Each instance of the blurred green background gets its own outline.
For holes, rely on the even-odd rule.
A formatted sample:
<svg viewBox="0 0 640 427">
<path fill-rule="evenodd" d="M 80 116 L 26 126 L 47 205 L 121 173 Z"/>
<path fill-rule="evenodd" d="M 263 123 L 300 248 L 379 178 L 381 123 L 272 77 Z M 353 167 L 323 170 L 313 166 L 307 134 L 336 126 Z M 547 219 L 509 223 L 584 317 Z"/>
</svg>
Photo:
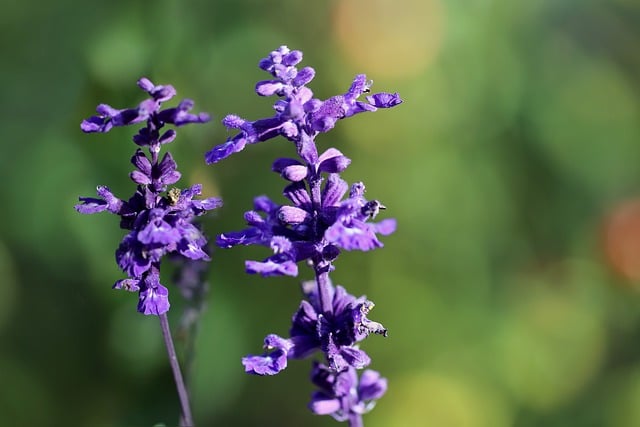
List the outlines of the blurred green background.
<svg viewBox="0 0 640 427">
<path fill-rule="evenodd" d="M 344 92 L 355 74 L 363 72 L 375 81 L 374 91 L 399 91 L 406 102 L 397 108 L 351 118 L 317 141 L 322 146 L 336 146 L 353 160 L 345 179 L 366 182 L 369 198 L 379 198 L 388 208 L 383 217 L 397 217 L 399 231 L 384 239 L 385 248 L 369 253 L 344 253 L 338 261 L 333 280 L 357 295 L 365 294 L 378 305 L 370 317 L 388 326 L 390 337 L 373 336 L 362 344 L 389 382 L 389 391 L 364 423 L 376 427 L 640 426 L 640 3 L 636 0 L 485 0 L 183 1 L 37 2 L 4 2 L 1 15 L 0 176 L 3 186 L 0 237 L 0 426 L 150 426 L 158 422 L 177 425 L 177 401 L 156 318 L 136 314 L 136 296 L 109 289 L 121 276 L 112 255 L 123 234 L 112 215 L 81 216 L 72 209 L 79 196 L 93 196 L 97 184 L 105 184 L 123 198 L 134 190 L 128 176 L 134 129 L 118 128 L 106 135 L 83 135 L 78 126 L 102 101 L 119 108 L 134 106 L 145 96 L 134 84 L 141 75 L 177 87 L 179 98 L 194 98 L 197 110 L 215 115 L 211 124 L 182 128 L 171 148 L 183 174 L 182 186 L 202 181 L 206 196 L 223 196 L 226 205 L 203 221 L 210 236 L 244 226 L 242 215 L 257 193 L 279 198 L 285 181 L 269 171 L 273 158 L 293 154 L 291 145 L 281 140 L 258 144 L 219 164 L 205 167 L 203 153 L 229 136 L 218 120 L 232 112 L 252 120 L 271 114 L 272 99 L 257 98 L 253 84 L 268 76 L 257 68 L 258 60 L 282 44 L 301 51 L 318 73 L 311 87 L 320 99 Z M 305 407 L 311 392 L 308 361 L 293 361 L 285 372 L 273 378 L 246 376 L 239 357 L 259 351 L 266 333 L 285 334 L 300 298 L 296 279 L 262 278 L 243 274 L 243 259 L 266 257 L 266 248 L 215 250 L 210 276 L 211 290 L 197 340 L 192 383 L 195 415 L 200 426 L 337 426 L 331 418 L 312 416 Z M 182 301 L 171 284 L 173 325 L 179 321 Z"/>
</svg>

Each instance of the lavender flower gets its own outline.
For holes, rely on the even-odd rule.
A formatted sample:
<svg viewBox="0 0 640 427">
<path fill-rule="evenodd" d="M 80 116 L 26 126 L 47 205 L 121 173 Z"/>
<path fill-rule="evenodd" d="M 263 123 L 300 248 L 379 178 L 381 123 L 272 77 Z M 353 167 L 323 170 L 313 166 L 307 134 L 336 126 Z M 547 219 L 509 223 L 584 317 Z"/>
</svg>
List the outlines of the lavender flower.
<svg viewBox="0 0 640 427">
<path fill-rule="evenodd" d="M 294 142 L 303 158 L 309 163 L 314 163 L 318 160 L 314 140 L 317 134 L 331 130 L 338 120 L 363 112 L 392 107 L 402 102 L 398 94 L 379 93 L 366 97 L 366 102 L 357 100 L 362 94 L 370 92 L 371 82 L 366 80 L 366 76 L 362 74 L 356 76 L 351 86 L 345 94 L 335 96 L 323 101 L 313 98 L 313 92 L 305 86 L 315 77 L 315 70 L 309 66 L 298 70 L 295 66 L 302 61 L 302 52 L 295 50 L 291 51 L 285 46 L 281 46 L 278 50 L 271 52 L 269 56 L 260 61 L 259 67 L 272 75 L 274 79 L 261 81 L 256 84 L 256 93 L 261 96 L 277 95 L 283 98 L 274 104 L 275 115 L 269 118 L 261 119 L 251 122 L 234 115 L 228 115 L 222 123 L 229 128 L 237 129 L 241 132 L 226 142 L 213 148 L 205 156 L 207 163 L 216 163 L 232 154 L 243 150 L 246 144 L 253 144 L 273 138 L 280 135 Z"/>
<path fill-rule="evenodd" d="M 371 333 L 387 336 L 387 330 L 379 323 L 370 320 L 366 317 L 375 304 L 364 297 L 356 298 L 348 293 L 342 286 L 334 287 L 329 280 L 328 285 L 332 308 L 331 312 L 323 314 L 320 304 L 317 283 L 313 281 L 302 282 L 306 299 L 302 301 L 297 312 L 293 316 L 289 340 L 274 334 L 265 337 L 264 347 L 267 351 L 261 356 L 246 356 L 242 361 L 246 372 L 261 375 L 274 375 L 286 368 L 288 359 L 304 359 L 319 349 L 325 354 L 330 369 L 335 372 L 344 371 L 352 367 L 358 369 L 366 367 L 370 362 L 370 357 L 356 345 Z"/>
<path fill-rule="evenodd" d="M 173 108 L 161 109 L 162 103 L 172 98 L 176 92 L 171 85 L 155 85 L 146 78 L 141 78 L 137 85 L 151 96 L 135 108 L 119 110 L 103 103 L 97 107 L 98 114 L 83 121 L 80 128 L 86 133 L 107 132 L 114 127 L 142 123 L 146 123 L 132 139 L 140 147 L 147 147 L 150 157 L 138 148 L 131 160 L 136 169 L 130 174 L 131 180 L 138 185 L 135 193 L 127 200 L 118 199 L 106 186 L 97 186 L 98 198 L 80 197 L 81 203 L 75 206 L 77 211 L 84 214 L 90 214 L 107 211 L 120 216 L 120 228 L 130 231 L 122 240 L 116 252 L 116 263 L 128 277 L 114 283 L 114 288 L 139 293 L 138 312 L 149 315 L 161 315 L 169 311 L 168 289 L 160 283 L 160 261 L 166 254 L 177 254 L 193 260 L 210 260 L 206 247 L 207 241 L 197 225 L 192 222 L 194 218 L 220 206 L 223 202 L 217 198 L 195 199 L 201 192 L 201 185 L 197 184 L 185 189 L 167 188 L 179 180 L 181 175 L 173 158 L 168 152 L 159 158 L 161 145 L 172 142 L 176 135 L 175 130 L 160 131 L 167 124 L 180 126 L 190 123 L 206 123 L 210 117 L 203 113 L 196 115 L 189 113 L 194 101 L 186 99 Z"/>
<path fill-rule="evenodd" d="M 205 157 L 208 164 L 214 163 L 242 150 L 245 146 L 281 136 L 294 143 L 299 159 L 279 158 L 272 165 L 272 170 L 289 182 L 283 193 L 290 203 L 280 205 L 264 195 L 254 199 L 254 209 L 245 213 L 246 229 L 219 235 L 215 242 L 224 249 L 239 245 L 260 245 L 269 247 L 274 254 L 261 261 L 245 261 L 247 273 L 269 276 L 285 275 L 298 276 L 298 262 L 305 261 L 315 272 L 315 281 L 302 283 L 305 296 L 293 318 L 289 339 L 271 333 L 263 340 L 266 351 L 263 355 L 245 357 L 242 362 L 247 372 L 259 375 L 274 375 L 286 368 L 289 359 L 305 358 L 320 349 L 328 363 L 322 367 L 329 373 L 321 387 L 329 380 L 345 384 L 331 390 L 325 386 L 322 397 L 315 396 L 312 410 L 317 413 L 331 414 L 337 419 L 350 422 L 354 427 L 368 406 L 364 401 L 376 399 L 385 392 L 368 394 L 363 390 L 361 398 L 344 397 L 358 395 L 356 370 L 370 365 L 369 357 L 357 344 L 371 333 L 386 335 L 387 331 L 381 324 L 368 319 L 368 314 L 375 304 L 363 297 L 357 299 L 340 286 L 334 287 L 329 277 L 336 259 L 343 250 L 370 250 L 384 246 L 377 237 L 395 232 L 396 222 L 392 219 L 372 222 L 385 206 L 377 200 L 368 200 L 364 197 L 365 187 L 361 181 L 350 186 L 339 176 L 352 161 L 335 148 L 328 148 L 319 154 L 315 138 L 333 128 L 339 120 L 359 113 L 396 106 L 402 102 L 398 94 L 378 93 L 366 97 L 366 102 L 357 99 L 371 90 L 365 75 L 357 75 L 346 93 L 322 100 L 313 97 L 313 93 L 306 85 L 316 76 L 312 67 L 296 68 L 302 59 L 302 53 L 283 46 L 259 62 L 259 67 L 270 73 L 273 79 L 257 82 L 256 91 L 259 96 L 277 95 L 273 117 L 249 121 L 231 114 L 222 121 L 225 127 L 240 130 L 237 134 L 208 152 Z M 372 374 L 367 374 L 365 383 L 378 381 L 379 388 L 386 389 L 386 381 L 370 380 Z M 330 400 L 339 404 L 324 405 Z"/>
<path fill-rule="evenodd" d="M 324 365 L 314 362 L 311 376 L 311 380 L 320 390 L 313 393 L 309 407 L 313 413 L 320 415 L 330 415 L 338 421 L 348 421 L 351 427 L 363 426 L 362 415 L 370 411 L 375 406 L 376 400 L 383 396 L 387 389 L 387 379 L 381 377 L 377 371 L 365 370 L 359 378 L 355 369 L 353 368 L 337 373 Z"/>
</svg>

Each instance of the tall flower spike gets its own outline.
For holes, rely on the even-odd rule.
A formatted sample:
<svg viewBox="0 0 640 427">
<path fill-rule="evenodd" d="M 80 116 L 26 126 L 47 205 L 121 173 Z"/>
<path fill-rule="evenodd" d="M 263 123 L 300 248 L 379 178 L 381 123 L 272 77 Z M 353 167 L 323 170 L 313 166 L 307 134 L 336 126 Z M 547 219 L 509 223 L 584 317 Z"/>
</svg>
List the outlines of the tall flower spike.
<svg viewBox="0 0 640 427">
<path fill-rule="evenodd" d="M 151 96 L 134 108 L 119 110 L 105 104 L 98 105 L 97 114 L 83 121 L 80 128 L 87 133 L 108 132 L 115 126 L 124 126 L 140 123 L 144 125 L 133 138 L 135 144 L 148 149 L 148 155 L 138 147 L 131 160 L 135 168 L 130 175 L 131 180 L 137 185 L 136 192 L 127 200 L 118 199 L 106 186 L 98 186 L 98 198 L 79 197 L 80 203 L 75 207 L 78 212 L 86 214 L 108 211 L 120 217 L 120 227 L 128 231 L 116 251 L 116 263 L 128 277 L 114 283 L 114 288 L 139 293 L 138 312 L 149 315 L 163 315 L 170 307 L 167 288 L 160 283 L 160 262 L 165 255 L 176 254 L 189 259 L 206 261 L 210 259 L 206 248 L 207 240 L 193 219 L 222 205 L 221 198 L 195 199 L 201 192 L 201 185 L 196 185 L 183 189 L 169 187 L 178 181 L 181 175 L 171 154 L 167 152 L 160 158 L 159 154 L 161 145 L 173 142 L 177 133 L 172 129 L 160 132 L 165 125 L 181 126 L 190 123 L 204 123 L 211 120 L 206 113 L 192 114 L 188 112 L 193 106 L 193 101 L 187 99 L 180 102 L 177 107 L 162 109 L 162 103 L 171 99 L 177 93 L 171 85 L 154 85 L 148 78 L 141 78 L 137 85 Z"/>
<path fill-rule="evenodd" d="M 361 250 L 366 251 L 382 247 L 379 236 L 394 233 L 396 226 L 395 219 L 374 220 L 385 207 L 379 200 L 366 200 L 364 183 L 358 182 L 350 186 L 339 176 L 352 162 L 335 147 L 319 151 L 316 145 L 316 137 L 333 129 L 339 120 L 364 112 L 393 107 L 403 102 L 397 93 L 377 93 L 361 99 L 362 95 L 370 93 L 371 83 L 364 74 L 356 76 L 345 93 L 322 100 L 315 98 L 307 85 L 316 76 L 312 67 L 297 68 L 303 57 L 301 52 L 282 46 L 260 61 L 259 67 L 270 74 L 271 78 L 257 83 L 255 89 L 259 96 L 277 96 L 273 116 L 250 121 L 234 115 L 227 116 L 223 121 L 225 127 L 239 131 L 224 143 L 213 148 L 205 156 L 207 163 L 215 163 L 253 144 L 281 136 L 294 144 L 298 158 L 278 158 L 273 163 L 271 168 L 288 182 L 283 192 L 288 202 L 280 205 L 266 196 L 255 197 L 253 210 L 244 213 L 248 228 L 219 235 L 216 240 L 219 247 L 228 248 L 239 245 L 261 245 L 269 248 L 272 254 L 262 261 L 245 261 L 246 272 L 263 276 L 298 275 L 298 264 L 303 261 L 313 269 L 315 280 L 303 283 L 304 298 L 293 318 L 288 339 L 270 333 L 264 340 L 265 353 L 245 357 L 242 361 L 246 372 L 259 375 L 274 375 L 285 369 L 289 359 L 305 358 L 319 351 L 323 354 L 326 363 L 323 368 L 325 384 L 314 380 L 324 391 L 315 394 L 310 408 L 317 414 L 329 414 L 341 421 L 349 421 L 351 427 L 361 426 L 361 415 L 372 406 L 368 402 L 379 398 L 384 392 L 367 394 L 367 387 L 359 389 L 356 370 L 369 366 L 371 359 L 358 344 L 371 333 L 387 336 L 387 331 L 381 324 L 368 319 L 368 314 L 375 304 L 363 297 L 357 299 L 340 286 L 333 287 L 329 276 L 341 251 Z M 364 383 L 373 382 L 386 390 L 386 383 L 368 371 L 362 377 Z M 341 383 L 338 387 L 327 387 L 326 381 Z"/>
</svg>

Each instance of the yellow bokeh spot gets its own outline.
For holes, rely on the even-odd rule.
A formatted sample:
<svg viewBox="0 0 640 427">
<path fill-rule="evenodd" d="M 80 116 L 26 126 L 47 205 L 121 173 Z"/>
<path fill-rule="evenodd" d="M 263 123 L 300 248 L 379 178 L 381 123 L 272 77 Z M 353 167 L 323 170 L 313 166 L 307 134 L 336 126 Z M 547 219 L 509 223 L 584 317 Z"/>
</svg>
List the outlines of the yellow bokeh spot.
<svg viewBox="0 0 640 427">
<path fill-rule="evenodd" d="M 406 427 L 440 426 L 455 427 L 504 427 L 512 425 L 513 418 L 512 411 L 503 397 L 491 388 L 462 379 L 435 372 L 424 372 L 391 381 L 389 390 L 375 409 L 375 415 L 365 419 L 367 425 L 376 426 L 387 426 L 396 425 Z"/>
<path fill-rule="evenodd" d="M 334 35 L 346 58 L 359 68 L 365 69 L 368 73 L 377 77 L 409 77 L 421 73 L 433 62 L 439 50 L 442 41 L 443 11 L 439 0 L 407 0 L 392 2 L 385 0 L 345 0 L 336 2 L 333 15 Z"/>
</svg>

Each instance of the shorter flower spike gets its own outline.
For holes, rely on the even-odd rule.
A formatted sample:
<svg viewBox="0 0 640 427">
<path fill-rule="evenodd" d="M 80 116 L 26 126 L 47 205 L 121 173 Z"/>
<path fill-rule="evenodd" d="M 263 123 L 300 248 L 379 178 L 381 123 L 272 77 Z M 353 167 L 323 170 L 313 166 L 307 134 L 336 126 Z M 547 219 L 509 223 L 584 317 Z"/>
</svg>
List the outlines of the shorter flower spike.
<svg viewBox="0 0 640 427">
<path fill-rule="evenodd" d="M 169 187 L 177 182 L 181 176 L 174 159 L 168 152 L 159 158 L 160 146 L 175 140 L 176 132 L 172 129 L 160 132 L 167 123 L 179 126 L 190 123 L 203 123 L 209 121 L 209 115 L 202 113 L 196 115 L 189 112 L 193 106 L 192 100 L 182 100 L 176 108 L 161 109 L 162 103 L 172 98 L 176 93 L 172 85 L 156 85 L 146 78 L 141 78 L 137 85 L 151 96 L 135 108 L 118 110 L 102 103 L 97 109 L 98 114 L 83 121 L 81 127 L 85 133 L 108 132 L 115 126 L 122 126 L 139 123 L 146 123 L 132 139 L 136 145 L 148 148 L 149 154 L 138 148 L 130 160 L 136 169 L 130 173 L 130 178 L 137 186 L 135 193 L 127 200 L 122 200 L 113 195 L 106 186 L 99 186 L 97 190 L 98 198 L 79 197 L 80 202 L 75 208 L 80 213 L 89 214 L 107 211 L 119 216 L 121 228 L 130 231 L 124 237 L 116 251 L 116 262 L 128 278 L 117 281 L 113 288 L 139 293 L 138 312 L 149 315 L 161 315 L 169 310 L 168 290 L 159 281 L 159 267 L 161 259 L 167 255 L 179 255 L 188 259 L 206 261 L 210 259 L 206 248 L 207 240 L 197 225 L 193 223 L 194 218 L 222 205 L 221 199 L 215 198 L 195 199 L 201 192 L 201 184 L 183 189 Z"/>
</svg>

